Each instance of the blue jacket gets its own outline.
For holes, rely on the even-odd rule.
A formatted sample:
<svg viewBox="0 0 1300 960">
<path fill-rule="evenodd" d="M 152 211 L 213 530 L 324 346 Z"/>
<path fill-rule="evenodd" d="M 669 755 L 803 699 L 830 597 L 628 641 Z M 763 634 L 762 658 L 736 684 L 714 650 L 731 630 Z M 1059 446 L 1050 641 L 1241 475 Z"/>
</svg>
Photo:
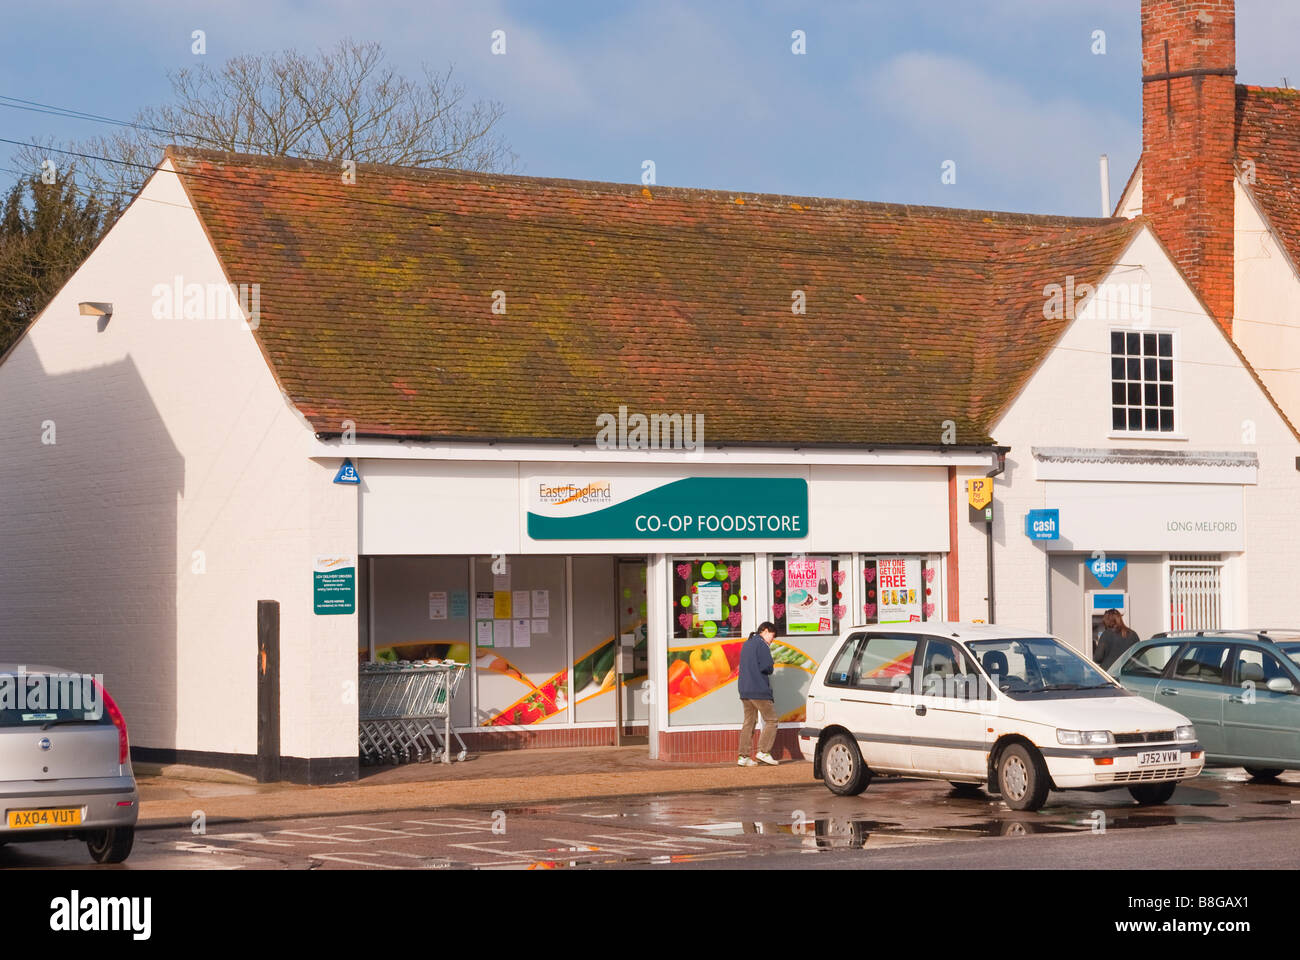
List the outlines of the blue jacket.
<svg viewBox="0 0 1300 960">
<path fill-rule="evenodd" d="M 769 677 L 773 673 L 774 665 L 768 645 L 758 633 L 752 633 L 743 645 L 740 655 L 738 686 L 739 697 L 743 700 L 774 700 Z"/>
</svg>

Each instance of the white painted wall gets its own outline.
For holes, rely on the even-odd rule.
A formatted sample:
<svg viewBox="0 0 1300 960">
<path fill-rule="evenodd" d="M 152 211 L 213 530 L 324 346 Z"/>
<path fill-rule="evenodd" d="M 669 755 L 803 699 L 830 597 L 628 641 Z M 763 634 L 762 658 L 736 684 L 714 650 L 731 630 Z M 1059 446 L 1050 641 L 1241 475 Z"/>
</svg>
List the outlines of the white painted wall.
<svg viewBox="0 0 1300 960">
<path fill-rule="evenodd" d="M 1023 518 L 1028 509 L 1046 507 L 1046 484 L 1035 477 L 1032 446 L 1119 447 L 1217 451 L 1252 450 L 1259 456 L 1258 484 L 1243 486 L 1245 526 L 1244 572 L 1250 586 L 1243 615 L 1249 623 L 1282 622 L 1294 619 L 1293 575 L 1300 557 L 1300 524 L 1296 520 L 1296 504 L 1300 502 L 1300 475 L 1294 467 L 1300 445 L 1229 345 L 1219 328 L 1206 314 L 1148 229 L 1138 233 L 1107 280 L 1122 284 L 1144 275 L 1151 284 L 1151 330 L 1170 330 L 1176 334 L 1175 394 L 1178 406 L 1177 439 L 1113 436 L 1110 429 L 1109 321 L 1086 312 L 1075 320 L 991 432 L 999 443 L 1010 446 L 1006 472 L 996 483 L 995 563 L 998 622 L 1042 630 L 1046 625 L 1046 581 L 1044 549 L 1023 535 Z M 983 589 L 972 589 L 974 566 L 965 560 L 983 544 L 976 527 L 959 523 L 962 564 L 962 618 L 983 617 Z M 1070 517 L 1062 515 L 1062 535 L 1070 535 Z M 1254 442 L 1246 441 L 1253 423 Z"/>
<path fill-rule="evenodd" d="M 239 319 L 154 319 L 155 284 L 224 282 L 222 270 L 174 174 L 158 173 L 0 367 L 0 553 L 6 573 L 0 580 L 0 659 L 42 660 L 103 674 L 126 715 L 135 745 L 252 754 L 256 748 L 256 601 L 281 601 L 282 753 L 289 756 L 356 756 L 356 704 L 344 703 L 342 681 L 355 678 L 356 616 L 312 617 L 311 570 L 313 553 L 356 553 L 355 489 L 332 485 L 332 469 L 303 457 L 306 425 L 281 394 L 249 330 Z M 78 316 L 78 301 L 111 301 L 115 314 L 101 333 L 94 318 Z M 55 422 L 57 444 L 41 444 L 43 421 Z M 206 572 L 195 573 L 195 551 L 201 551 Z"/>
<path fill-rule="evenodd" d="M 1300 422 L 1300 280 L 1295 265 L 1268 225 L 1265 218 L 1246 187 L 1237 180 L 1234 184 L 1234 310 L 1233 337 L 1278 403 L 1294 424 Z M 1140 168 L 1118 208 L 1118 216 L 1131 218 L 1142 214 L 1142 177 Z"/>
<path fill-rule="evenodd" d="M 1143 198 L 1142 173 L 1140 165 L 1139 165 L 1117 207 L 1117 216 L 1131 219 L 1142 214 Z"/>
<path fill-rule="evenodd" d="M 1291 259 L 1268 226 L 1251 196 L 1240 182 L 1235 182 L 1235 271 L 1233 337 L 1292 423 L 1300 423 L 1300 278 Z"/>
</svg>

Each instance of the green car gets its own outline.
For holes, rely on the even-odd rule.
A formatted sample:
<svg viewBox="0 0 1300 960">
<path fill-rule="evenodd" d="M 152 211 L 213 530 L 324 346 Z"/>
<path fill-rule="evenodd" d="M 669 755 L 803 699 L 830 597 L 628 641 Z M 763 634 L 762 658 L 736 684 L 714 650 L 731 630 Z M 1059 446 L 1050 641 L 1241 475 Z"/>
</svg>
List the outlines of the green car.
<svg viewBox="0 0 1300 960">
<path fill-rule="evenodd" d="M 1253 778 L 1271 778 L 1288 769 L 1300 769 L 1300 630 L 1294 629 L 1185 631 L 1158 634 L 1129 648 L 1114 662 L 1108 672 L 1125 687 L 1154 702 L 1174 708 L 1193 722 L 1199 743 L 1205 748 L 1207 764 L 1244 767 Z"/>
</svg>

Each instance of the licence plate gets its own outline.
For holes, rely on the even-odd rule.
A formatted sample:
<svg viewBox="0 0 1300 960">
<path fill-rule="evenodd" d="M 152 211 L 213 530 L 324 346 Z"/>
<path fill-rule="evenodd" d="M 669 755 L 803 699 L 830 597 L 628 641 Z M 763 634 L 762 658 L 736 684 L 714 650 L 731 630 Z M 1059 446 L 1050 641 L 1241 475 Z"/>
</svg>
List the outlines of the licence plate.
<svg viewBox="0 0 1300 960">
<path fill-rule="evenodd" d="M 1172 764 L 1179 762 L 1179 752 L 1175 750 L 1170 751 L 1151 751 L 1138 754 L 1138 765 Z"/>
<path fill-rule="evenodd" d="M 81 821 L 81 810 L 77 808 L 54 808 L 52 809 L 14 810 L 8 811 L 8 826 L 13 829 L 49 827 L 62 827 L 79 825 Z"/>
</svg>

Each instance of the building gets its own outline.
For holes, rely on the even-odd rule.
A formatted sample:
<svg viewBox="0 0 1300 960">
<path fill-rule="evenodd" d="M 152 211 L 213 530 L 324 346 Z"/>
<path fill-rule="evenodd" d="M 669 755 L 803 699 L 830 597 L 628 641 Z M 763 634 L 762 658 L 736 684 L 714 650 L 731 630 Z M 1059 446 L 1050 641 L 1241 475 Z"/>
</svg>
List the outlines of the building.
<svg viewBox="0 0 1300 960">
<path fill-rule="evenodd" d="M 1239 84 L 1235 37 L 1236 17 L 1234 0 L 1142 0 L 1143 98 L 1143 153 L 1116 207 L 1119 216 L 1145 216 L 1172 252 L 1176 262 L 1251 363 L 1292 421 L 1300 420 L 1300 211 L 1294 196 L 1300 180 L 1300 92 L 1290 88 Z"/>
<path fill-rule="evenodd" d="M 136 757 L 252 769 L 271 746 L 258 730 L 258 601 L 279 601 L 279 747 L 283 777 L 316 783 L 357 777 L 357 662 L 381 657 L 470 660 L 452 715 L 472 748 L 610 743 L 616 702 L 659 759 L 724 759 L 735 754 L 735 645 L 766 618 L 782 633 L 774 684 L 783 720 L 797 728 L 808 677 L 843 624 L 988 617 L 1056 632 L 1084 648 L 1096 597 L 1081 566 L 1096 550 L 1126 562 L 1101 596 L 1123 592 L 1139 630 L 1169 624 L 1190 556 L 1218 573 L 1226 619 L 1285 619 L 1282 575 L 1296 557 L 1297 434 L 1144 219 L 1075 219 L 358 165 L 353 182 L 332 165 L 172 148 L 130 208 L 1 363 L 0 545 L 9 574 L 0 586 L 0 653 L 104 674 L 130 721 Z M 993 520 L 971 519 L 965 480 L 991 479 Z M 645 667 L 614 683 L 614 646 L 626 639 L 646 653 Z M 1024 518 L 1033 509 L 1055 510 L 1056 541 L 1030 540 Z"/>
</svg>

